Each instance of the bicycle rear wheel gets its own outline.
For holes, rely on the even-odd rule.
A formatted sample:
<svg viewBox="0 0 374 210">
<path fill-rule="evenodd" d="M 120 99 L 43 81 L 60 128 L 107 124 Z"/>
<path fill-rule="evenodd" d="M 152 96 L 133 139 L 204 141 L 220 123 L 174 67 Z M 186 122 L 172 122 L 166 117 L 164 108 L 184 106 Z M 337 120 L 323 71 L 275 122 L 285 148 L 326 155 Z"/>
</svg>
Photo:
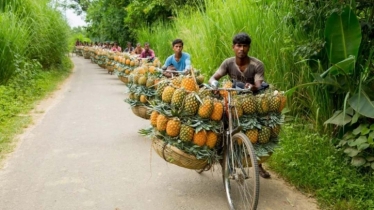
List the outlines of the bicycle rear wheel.
<svg viewBox="0 0 374 210">
<path fill-rule="evenodd" d="M 240 210 L 238 209 L 253 210 L 257 208 L 259 194 L 259 172 L 257 160 L 252 144 L 246 135 L 242 133 L 236 133 L 232 138 L 232 145 L 229 144 L 224 154 L 223 175 L 223 179 L 229 206 L 231 209 Z"/>
</svg>

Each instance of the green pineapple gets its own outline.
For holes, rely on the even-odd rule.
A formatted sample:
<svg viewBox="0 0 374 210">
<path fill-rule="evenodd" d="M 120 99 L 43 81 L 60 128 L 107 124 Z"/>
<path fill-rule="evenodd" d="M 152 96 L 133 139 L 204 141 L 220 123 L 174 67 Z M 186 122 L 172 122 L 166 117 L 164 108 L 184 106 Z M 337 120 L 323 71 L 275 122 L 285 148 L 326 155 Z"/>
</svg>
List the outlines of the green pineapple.
<svg viewBox="0 0 374 210">
<path fill-rule="evenodd" d="M 180 139 L 180 140 L 185 141 L 192 141 L 195 131 L 192 127 L 188 126 L 189 125 L 182 124 L 181 127 L 179 135 Z"/>
<path fill-rule="evenodd" d="M 166 87 L 167 87 L 168 83 L 167 81 L 162 81 L 158 83 L 157 86 L 156 94 L 158 97 L 162 97 L 163 92 Z"/>
<path fill-rule="evenodd" d="M 267 96 L 263 94 L 263 95 L 258 96 L 257 99 L 257 110 L 259 114 L 264 115 L 268 113 L 269 109 L 269 101 Z"/>
<path fill-rule="evenodd" d="M 242 105 L 244 113 L 245 114 L 252 114 L 256 113 L 257 109 L 256 98 L 254 96 L 248 95 L 242 100 Z"/>
<path fill-rule="evenodd" d="M 186 92 L 183 88 L 180 88 L 176 90 L 175 91 L 172 97 L 171 102 L 171 106 L 175 107 L 173 108 L 181 109 L 183 105 L 183 102 L 187 93 Z"/>
<path fill-rule="evenodd" d="M 258 134 L 258 142 L 262 144 L 268 143 L 270 139 L 271 132 L 270 128 L 266 126 L 262 126 L 261 129 Z"/>
<path fill-rule="evenodd" d="M 275 96 L 270 96 L 269 99 L 269 112 L 278 112 L 280 105 L 280 101 L 281 103 L 280 96 L 279 98 L 276 94 Z"/>
<path fill-rule="evenodd" d="M 162 101 L 164 101 L 166 103 L 170 103 L 172 99 L 173 94 L 175 90 L 175 88 L 171 86 L 167 86 L 167 88 L 166 86 L 162 94 Z"/>
<path fill-rule="evenodd" d="M 185 98 L 184 111 L 186 115 L 195 115 L 198 110 L 199 106 L 199 102 L 197 98 L 196 97 L 195 93 L 191 92 L 193 93 L 189 93 Z"/>
</svg>

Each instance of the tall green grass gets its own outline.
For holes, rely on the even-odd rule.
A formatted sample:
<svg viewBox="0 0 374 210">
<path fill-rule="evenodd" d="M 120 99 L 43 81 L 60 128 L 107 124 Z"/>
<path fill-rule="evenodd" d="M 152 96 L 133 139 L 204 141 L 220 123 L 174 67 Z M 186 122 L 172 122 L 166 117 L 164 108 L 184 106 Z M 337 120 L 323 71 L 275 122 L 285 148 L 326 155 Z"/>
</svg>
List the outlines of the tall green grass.
<svg viewBox="0 0 374 210">
<path fill-rule="evenodd" d="M 2 28 L 0 35 L 0 63 L 1 67 L 0 78 L 0 84 L 5 84 L 16 71 L 18 67 L 16 60 L 20 57 L 25 57 L 30 60 L 37 60 L 46 69 L 56 64 L 59 65 L 68 51 L 69 32 L 69 28 L 66 22 L 63 18 L 60 12 L 53 8 L 49 0 L 42 0 L 38 1 L 28 0 L 23 0 L 22 4 L 18 1 L 7 0 L 0 3 L 0 21 Z"/>
<path fill-rule="evenodd" d="M 176 38 L 182 38 L 185 44 L 184 51 L 191 54 L 193 66 L 203 72 L 209 77 L 213 74 L 225 58 L 234 56 L 232 49 L 232 37 L 239 32 L 246 32 L 251 36 L 252 42 L 249 54 L 262 60 L 265 65 L 265 76 L 267 81 L 282 90 L 287 90 L 301 84 L 312 82 L 314 73 L 322 73 L 324 69 L 313 70 L 309 67 L 309 63 L 293 55 L 298 43 L 307 41 L 307 36 L 300 26 L 292 22 L 292 13 L 294 5 L 292 1 L 281 2 L 273 0 L 265 1 L 245 1 L 235 0 L 231 1 L 211 0 L 206 0 L 200 10 L 181 11 L 173 20 L 173 24 L 159 23 L 138 31 L 138 38 L 141 42 L 149 41 L 162 61 L 169 55 L 173 53 L 171 49 L 171 41 Z M 316 86 L 301 89 L 288 98 L 288 104 L 294 116 L 306 118 L 316 129 L 323 130 L 323 123 L 333 112 L 332 97 L 326 89 Z"/>
</svg>

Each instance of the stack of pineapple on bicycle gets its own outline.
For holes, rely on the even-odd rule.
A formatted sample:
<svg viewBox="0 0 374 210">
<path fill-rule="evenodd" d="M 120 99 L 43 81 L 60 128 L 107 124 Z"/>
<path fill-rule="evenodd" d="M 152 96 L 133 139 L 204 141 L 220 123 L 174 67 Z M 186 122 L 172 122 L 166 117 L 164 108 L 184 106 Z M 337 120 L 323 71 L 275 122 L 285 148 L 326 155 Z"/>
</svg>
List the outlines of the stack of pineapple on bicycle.
<svg viewBox="0 0 374 210">
<path fill-rule="evenodd" d="M 222 155 L 220 149 L 222 150 L 222 137 L 225 127 L 224 119 L 228 110 L 227 99 L 228 92 L 224 90 L 216 91 L 202 85 L 204 81 L 204 76 L 200 74 L 194 75 L 179 76 L 168 79 L 164 79 L 158 83 L 154 98 L 150 104 L 152 111 L 150 117 L 150 121 L 151 127 L 147 129 L 142 129 L 140 133 L 151 137 L 153 141 L 153 147 L 159 155 L 168 162 L 190 169 L 203 169 L 216 163 L 222 159 Z M 265 161 L 272 153 L 278 142 L 278 136 L 283 118 L 281 112 L 285 105 L 286 99 L 284 95 L 277 91 L 272 92 L 268 90 L 263 93 L 258 95 L 248 94 L 240 94 L 232 93 L 233 97 L 231 112 L 232 117 L 237 121 L 235 126 L 240 126 L 242 132 L 249 138 L 255 149 L 259 162 Z M 232 81 L 224 81 L 222 87 L 225 88 L 232 88 Z"/>
<path fill-rule="evenodd" d="M 130 70 L 127 75 L 128 80 L 125 85 L 128 87 L 129 93 L 129 97 L 125 101 L 132 107 L 132 111 L 138 116 L 149 120 L 149 115 L 148 110 L 149 102 L 155 98 L 157 84 L 162 76 L 158 67 L 154 66 L 155 62 L 153 63 L 144 63 Z M 127 70 L 124 71 L 127 73 Z"/>
</svg>

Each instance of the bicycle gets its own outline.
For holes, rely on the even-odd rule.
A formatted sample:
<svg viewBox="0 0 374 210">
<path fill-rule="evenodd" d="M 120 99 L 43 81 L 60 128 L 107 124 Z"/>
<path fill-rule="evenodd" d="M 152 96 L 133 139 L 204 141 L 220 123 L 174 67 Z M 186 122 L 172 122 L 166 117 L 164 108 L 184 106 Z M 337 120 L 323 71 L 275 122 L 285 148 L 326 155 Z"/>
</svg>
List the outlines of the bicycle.
<svg viewBox="0 0 374 210">
<path fill-rule="evenodd" d="M 226 195 L 230 209 L 234 210 L 241 209 L 249 209 L 253 210 L 257 208 L 259 196 L 259 172 L 257 159 L 253 145 L 247 136 L 241 131 L 242 129 L 238 118 L 234 119 L 232 111 L 234 109 L 236 113 L 235 104 L 232 99 L 232 93 L 235 92 L 249 93 L 253 92 L 247 89 L 225 88 L 212 89 L 210 90 L 221 91 L 227 91 L 227 97 L 224 105 L 225 113 L 227 118 L 225 120 L 227 124 L 224 129 L 223 136 L 222 147 L 223 161 L 222 159 L 221 164 L 223 175 L 223 179 Z M 196 172 L 201 173 L 205 169 Z M 207 171 L 212 166 L 208 166 Z"/>
</svg>

